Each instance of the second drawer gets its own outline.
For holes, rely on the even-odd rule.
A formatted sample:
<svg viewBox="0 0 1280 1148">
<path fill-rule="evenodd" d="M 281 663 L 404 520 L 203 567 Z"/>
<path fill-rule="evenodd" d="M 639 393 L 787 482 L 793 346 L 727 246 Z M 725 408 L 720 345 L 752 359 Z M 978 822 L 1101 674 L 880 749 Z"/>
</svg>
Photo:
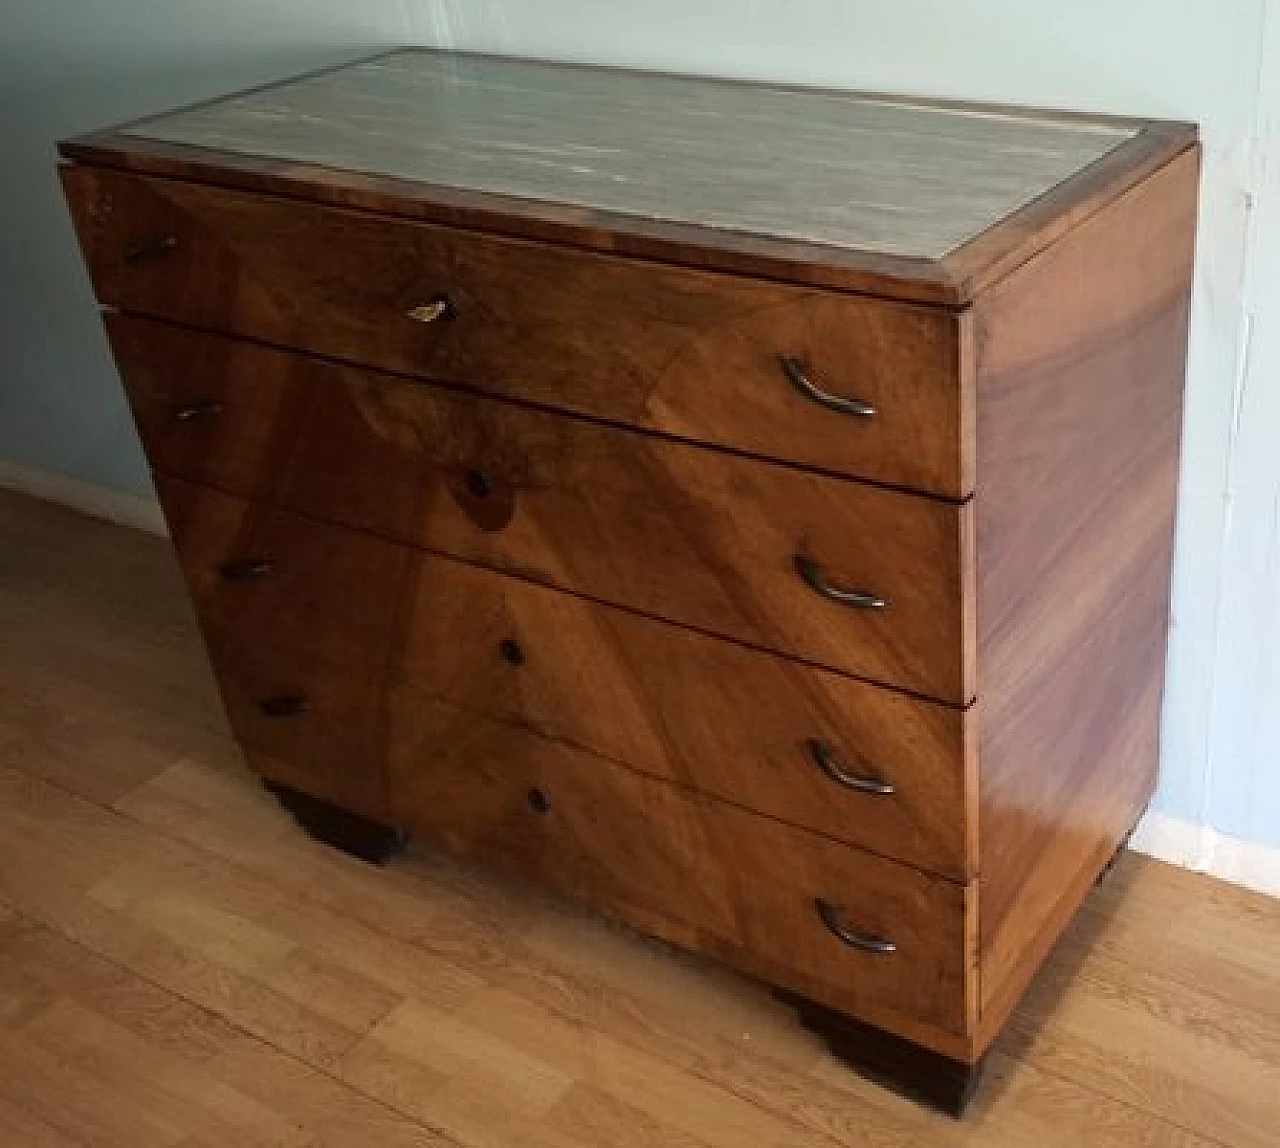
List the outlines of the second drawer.
<svg viewBox="0 0 1280 1148">
<path fill-rule="evenodd" d="M 969 507 L 768 463 L 217 337 L 123 319 L 111 322 L 114 346 L 154 469 L 399 539 L 669 620 L 953 703 L 972 700 Z"/>
<path fill-rule="evenodd" d="M 179 481 L 160 479 L 160 489 L 238 734 L 246 742 L 329 778 L 351 754 L 350 772 L 376 785 L 376 759 L 418 707 L 442 700 L 474 717 L 523 726 L 687 787 L 954 878 L 969 876 L 965 813 L 968 714 L 537 585 Z M 270 713 L 278 699 L 297 698 L 294 712 Z M 330 667 L 345 667 L 347 685 L 341 690 Z"/>
</svg>

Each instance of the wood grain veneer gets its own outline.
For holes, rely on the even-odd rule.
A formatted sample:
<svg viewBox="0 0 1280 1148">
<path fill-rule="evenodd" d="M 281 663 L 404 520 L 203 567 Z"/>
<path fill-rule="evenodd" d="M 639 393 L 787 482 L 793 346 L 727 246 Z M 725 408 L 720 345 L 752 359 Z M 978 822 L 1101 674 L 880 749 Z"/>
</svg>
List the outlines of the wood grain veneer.
<svg viewBox="0 0 1280 1148">
<path fill-rule="evenodd" d="M 251 763 L 312 835 L 381 863 L 410 827 L 455 851 L 503 865 L 624 921 L 769 980 L 838 1054 L 961 1110 L 993 1040 L 1042 961 L 1141 814 L 1155 780 L 1199 149 L 1189 125 L 964 105 L 409 51 L 63 143 L 63 184 L 231 717 Z"/>
<path fill-rule="evenodd" d="M 822 986 L 824 994 L 910 1036 L 930 1031 L 949 1048 L 964 1046 L 972 1000 L 966 989 L 974 964 L 965 927 L 967 887 L 933 877 L 623 769 L 582 751 L 441 703 L 404 694 L 393 711 L 391 787 L 405 823 L 465 855 L 486 860 L 605 909 L 650 933 L 714 954 L 804 992 Z M 848 926 L 894 939 L 896 953 L 858 953 L 835 939 L 813 911 L 816 896 L 837 903 Z"/>
<path fill-rule="evenodd" d="M 233 726 L 247 744 L 311 768 L 331 796 L 341 795 L 341 764 L 346 758 L 369 764 L 361 779 L 364 808 L 377 792 L 392 695 L 443 701 L 472 713 L 524 726 L 693 789 L 957 879 L 973 876 L 976 839 L 966 831 L 965 804 L 974 784 L 965 711 L 914 698 L 475 567 L 419 553 L 160 475 L 157 482 L 203 628 L 213 649 Z M 831 778 L 811 743 L 815 738 L 829 754 L 829 768 L 894 786 L 891 795 L 860 792 Z M 304 713 L 272 718 L 259 703 L 281 696 L 305 699 Z M 259 576 L 230 581 L 219 571 L 246 558 L 271 567 Z"/>
<path fill-rule="evenodd" d="M 687 631 L 474 567 L 427 558 L 420 559 L 395 672 L 398 688 L 445 700 L 464 709 L 532 728 L 671 781 L 956 879 L 966 880 L 976 868 L 963 807 L 974 786 L 967 711 L 909 696 Z M 892 784 L 892 795 L 861 792 L 832 780 L 814 754 L 813 738 L 829 751 L 833 766 L 848 775 Z M 515 665 L 501 655 L 504 642 L 519 645 L 520 659 Z"/>
<path fill-rule="evenodd" d="M 233 493 L 258 495 L 302 511 L 368 529 L 758 646 L 962 705 L 972 696 L 967 585 L 970 508 L 705 450 L 598 424 L 235 344 L 219 346 L 172 332 L 139 343 L 124 336 L 114 339 L 153 462 L 162 473 L 223 483 Z M 860 609 L 822 598 L 796 574 L 796 555 L 812 558 L 831 585 L 872 591 L 888 603 L 881 609 Z M 225 404 L 217 418 L 184 420 L 176 415 L 191 395 Z M 255 380 L 241 398 L 226 396 L 230 378 Z M 272 379 L 294 382 L 292 397 L 272 395 Z"/>
<path fill-rule="evenodd" d="M 1279 1045 L 1280 901 L 1130 853 L 1091 896 L 1007 1025 L 963 1126 L 890 1098 L 831 1059 L 764 990 L 706 961 L 686 958 L 427 848 L 413 848 L 389 874 L 303 842 L 225 739 L 204 651 L 164 541 L 0 490 L 0 627 L 0 840 L 0 974 L 6 1017 L 0 1054 L 0 1141 L 24 1148 L 138 1148 L 195 1127 L 211 1145 L 287 1141 L 528 1148 L 530 1141 L 592 1145 L 632 1134 L 662 1144 L 733 1142 L 801 1146 L 870 1142 L 924 1148 L 1111 1145 L 1272 1148 L 1280 1116 L 1274 1053 Z"/>
<path fill-rule="evenodd" d="M 1166 636 L 1199 155 L 1191 151 L 985 296 L 977 308 L 978 450 L 983 483 L 976 505 L 981 782 L 979 815 L 984 1024 L 997 1027 L 1111 854 L 1133 825 L 1155 786 Z"/>
<path fill-rule="evenodd" d="M 891 484 L 959 498 L 972 489 L 964 411 L 971 400 L 961 380 L 955 317 L 943 311 L 589 254 L 554 246 L 506 240 L 175 181 L 145 180 L 89 167 L 63 172 L 100 300 L 125 309 L 440 381 Z M 874 407 L 868 419 L 832 411 L 799 394 L 782 369 L 782 356 L 797 359 L 816 386 Z M 428 324 L 411 319 L 413 308 L 442 297 L 449 299 L 450 316 Z M 159 236 L 174 243 L 147 258 L 125 257 Z M 588 338 L 581 321 L 585 311 L 593 315 Z"/>
</svg>

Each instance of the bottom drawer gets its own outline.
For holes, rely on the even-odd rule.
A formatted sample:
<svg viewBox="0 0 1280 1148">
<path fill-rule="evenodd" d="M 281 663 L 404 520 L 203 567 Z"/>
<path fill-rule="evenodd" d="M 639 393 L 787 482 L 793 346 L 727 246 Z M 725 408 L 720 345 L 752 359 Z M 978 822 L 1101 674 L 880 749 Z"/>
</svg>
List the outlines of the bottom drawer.
<svg viewBox="0 0 1280 1148">
<path fill-rule="evenodd" d="M 938 878 L 621 767 L 576 748 L 401 690 L 392 695 L 390 710 L 390 800 L 399 822 L 464 855 L 498 864 L 653 933 L 916 1039 L 928 1039 L 931 1031 L 962 1035 L 968 1030 L 971 967 L 966 886 Z"/>
</svg>

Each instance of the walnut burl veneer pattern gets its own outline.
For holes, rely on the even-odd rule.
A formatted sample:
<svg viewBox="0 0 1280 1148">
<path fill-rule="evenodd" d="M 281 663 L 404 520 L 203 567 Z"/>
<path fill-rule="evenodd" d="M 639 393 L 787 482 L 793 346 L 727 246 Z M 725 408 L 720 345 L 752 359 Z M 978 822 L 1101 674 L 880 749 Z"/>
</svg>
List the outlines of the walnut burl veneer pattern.
<svg viewBox="0 0 1280 1148">
<path fill-rule="evenodd" d="M 1194 127 L 408 51 L 317 74 L 62 144 L 64 185 L 107 328 L 233 726 L 250 762 L 310 832 L 379 862 L 411 831 L 768 981 L 842 1056 L 958 1112 L 971 1094 L 986 1052 L 1037 969 L 1142 812 L 1155 780 L 1199 153 Z"/>
</svg>

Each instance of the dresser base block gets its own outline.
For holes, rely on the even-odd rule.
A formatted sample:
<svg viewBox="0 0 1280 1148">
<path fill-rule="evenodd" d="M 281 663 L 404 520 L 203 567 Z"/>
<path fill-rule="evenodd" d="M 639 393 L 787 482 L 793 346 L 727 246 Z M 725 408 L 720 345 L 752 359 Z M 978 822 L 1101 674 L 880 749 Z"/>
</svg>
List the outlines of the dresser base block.
<svg viewBox="0 0 1280 1148">
<path fill-rule="evenodd" d="M 860 1074 L 956 1118 L 961 1117 L 980 1080 L 984 1062 L 972 1064 L 950 1058 L 842 1014 L 785 989 L 773 988 L 773 996 L 795 1011 L 802 1026 L 822 1038 L 833 1054 Z"/>
<path fill-rule="evenodd" d="M 1136 830 L 1136 824 L 1126 833 L 1096 879 L 1095 885 L 1102 885 L 1111 874 L 1127 849 Z"/>
<path fill-rule="evenodd" d="M 311 837 L 325 844 L 343 851 L 372 865 L 383 866 L 408 845 L 409 837 L 404 831 L 388 826 L 277 782 L 264 778 L 262 784 L 294 818 Z"/>
</svg>

